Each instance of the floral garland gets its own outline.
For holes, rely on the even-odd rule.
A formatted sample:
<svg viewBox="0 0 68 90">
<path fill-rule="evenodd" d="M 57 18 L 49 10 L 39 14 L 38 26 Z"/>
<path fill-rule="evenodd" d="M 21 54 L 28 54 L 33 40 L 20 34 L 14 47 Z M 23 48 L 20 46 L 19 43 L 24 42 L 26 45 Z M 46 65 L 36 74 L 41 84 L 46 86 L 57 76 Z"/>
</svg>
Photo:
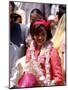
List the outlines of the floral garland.
<svg viewBox="0 0 68 90">
<path fill-rule="evenodd" d="M 34 72 L 39 75 L 39 80 L 44 82 L 43 83 L 42 85 L 45 86 L 50 86 L 50 81 L 51 83 L 50 78 L 51 78 L 50 75 L 50 51 L 52 47 L 52 44 L 48 42 L 48 44 L 47 42 L 45 46 L 41 48 L 40 54 L 36 57 L 35 55 L 35 51 L 34 42 L 32 40 L 32 42 L 29 49 L 30 50 L 31 58 L 31 62 Z M 45 63 L 46 75 L 44 75 L 43 70 L 42 70 L 40 65 L 40 61 L 44 59 L 45 57 L 46 59 Z M 37 60 L 38 60 L 38 61 L 37 62 Z"/>
</svg>

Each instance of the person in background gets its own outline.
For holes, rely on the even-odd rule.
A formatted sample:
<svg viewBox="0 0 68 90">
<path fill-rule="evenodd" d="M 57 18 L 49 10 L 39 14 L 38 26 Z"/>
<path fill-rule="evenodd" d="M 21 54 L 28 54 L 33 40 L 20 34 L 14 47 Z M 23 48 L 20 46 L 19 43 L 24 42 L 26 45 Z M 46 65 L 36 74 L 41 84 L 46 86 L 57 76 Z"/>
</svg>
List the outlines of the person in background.
<svg viewBox="0 0 68 90">
<path fill-rule="evenodd" d="M 12 71 L 14 71 L 14 67 L 16 62 L 18 58 L 17 50 L 17 46 L 14 44 L 13 43 L 10 39 L 9 44 L 9 77 L 11 78 L 12 77 L 14 72 Z M 10 1 L 12 2 L 9 2 L 9 16 L 10 22 L 8 23 L 12 23 L 14 21 L 13 16 L 15 6 L 14 2 Z M 10 24 L 10 26 L 11 26 L 11 25 Z"/>
<path fill-rule="evenodd" d="M 21 33 L 21 29 L 19 24 L 15 22 L 14 18 L 15 20 L 15 12 L 14 14 L 15 5 L 13 1 L 10 1 L 9 4 L 9 16 L 10 28 L 10 41 L 12 42 L 19 47 L 22 42 Z"/>
<path fill-rule="evenodd" d="M 58 85 L 62 85 L 64 84 L 63 79 L 63 75 L 61 66 L 60 59 L 59 55 L 56 49 L 54 47 L 53 49 L 52 42 L 50 41 L 52 37 L 51 34 L 49 27 L 48 29 L 49 25 L 48 22 L 44 20 L 38 20 L 33 22 L 32 21 L 30 28 L 30 32 L 32 37 L 32 41 L 31 42 L 30 47 L 28 47 L 26 55 L 26 60 L 25 67 L 23 71 L 24 71 L 22 76 L 19 78 L 18 82 L 17 87 L 21 88 L 28 87 L 46 86 Z"/>
<path fill-rule="evenodd" d="M 60 20 L 64 13 L 65 14 L 66 13 L 66 9 L 65 5 L 59 5 L 59 11 L 56 12 L 54 21 L 57 27 L 58 25 L 58 24 Z"/>
<path fill-rule="evenodd" d="M 12 16 L 11 20 L 12 18 L 13 20 L 10 21 L 10 41 L 11 41 L 19 47 L 22 42 L 21 31 L 20 25 L 14 21 L 14 19 L 14 15 L 12 13 L 11 18 Z"/>
<path fill-rule="evenodd" d="M 9 77 L 11 78 L 13 76 L 14 70 L 15 65 L 17 60 L 22 56 L 24 55 L 23 52 L 21 56 L 20 54 L 20 45 L 22 44 L 21 31 L 20 25 L 14 21 L 15 17 L 16 14 L 14 13 L 15 5 L 13 1 L 10 1 L 9 4 L 9 21 L 10 29 L 9 27 L 10 30 L 9 35 L 10 33 L 9 40 Z"/>
<path fill-rule="evenodd" d="M 14 16 L 14 22 L 20 25 L 21 32 L 22 44 L 26 45 L 25 44 L 25 33 L 26 29 L 25 25 L 22 24 L 22 16 L 16 13 L 15 12 L 13 18 Z"/>
<path fill-rule="evenodd" d="M 21 15 L 15 13 L 14 17 L 14 21 L 17 23 L 22 23 L 22 19 Z"/>
<path fill-rule="evenodd" d="M 21 29 L 21 33 L 22 43 L 20 45 L 20 52 L 21 56 L 25 55 L 26 51 L 26 47 L 25 36 L 26 27 L 23 23 L 22 25 L 22 16 L 19 14 L 15 13 L 14 16 L 14 22 L 19 24 Z"/>
<path fill-rule="evenodd" d="M 52 36 L 54 36 L 56 30 L 56 26 L 55 19 L 56 18 L 55 15 L 50 15 L 47 19 L 50 23 Z"/>
<path fill-rule="evenodd" d="M 59 11 L 58 13 L 57 11 L 55 15 L 53 15 L 53 14 L 49 16 L 47 20 L 50 22 L 51 30 L 52 35 L 53 37 L 55 33 L 58 26 L 58 24 L 61 18 L 64 13 L 63 11 Z"/>
</svg>

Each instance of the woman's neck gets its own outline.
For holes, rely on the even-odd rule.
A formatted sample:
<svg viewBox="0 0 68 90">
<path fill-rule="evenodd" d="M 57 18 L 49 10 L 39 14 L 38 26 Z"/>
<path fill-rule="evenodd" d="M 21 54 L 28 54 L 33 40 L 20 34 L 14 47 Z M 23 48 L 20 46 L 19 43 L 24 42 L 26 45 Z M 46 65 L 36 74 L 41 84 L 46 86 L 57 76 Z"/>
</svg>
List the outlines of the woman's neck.
<svg viewBox="0 0 68 90">
<path fill-rule="evenodd" d="M 42 46 L 38 46 L 35 42 L 35 49 L 39 51 L 41 51 L 39 50 L 43 47 Z"/>
</svg>

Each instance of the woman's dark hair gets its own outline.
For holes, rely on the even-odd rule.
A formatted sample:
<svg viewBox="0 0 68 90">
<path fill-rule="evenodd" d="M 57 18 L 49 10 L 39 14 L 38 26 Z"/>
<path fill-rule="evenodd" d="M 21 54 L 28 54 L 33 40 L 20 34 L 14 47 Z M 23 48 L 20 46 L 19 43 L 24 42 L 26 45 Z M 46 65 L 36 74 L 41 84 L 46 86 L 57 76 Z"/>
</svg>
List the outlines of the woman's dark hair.
<svg viewBox="0 0 68 90">
<path fill-rule="evenodd" d="M 32 10 L 31 13 L 31 14 L 35 12 L 40 15 L 43 16 L 42 12 L 38 9 L 36 8 Z"/>
<path fill-rule="evenodd" d="M 44 29 L 46 30 L 47 35 L 47 39 L 45 40 L 50 40 L 52 37 L 51 30 L 50 26 L 46 27 L 42 24 L 40 24 L 34 25 L 34 22 L 32 22 L 30 28 L 30 33 L 33 39 L 34 35 L 35 35 L 40 32 Z"/>
<path fill-rule="evenodd" d="M 44 15 L 43 14 L 39 9 L 36 8 L 32 10 L 30 14 L 31 17 L 31 14 L 35 12 L 39 15 L 44 19 L 45 19 Z"/>
</svg>

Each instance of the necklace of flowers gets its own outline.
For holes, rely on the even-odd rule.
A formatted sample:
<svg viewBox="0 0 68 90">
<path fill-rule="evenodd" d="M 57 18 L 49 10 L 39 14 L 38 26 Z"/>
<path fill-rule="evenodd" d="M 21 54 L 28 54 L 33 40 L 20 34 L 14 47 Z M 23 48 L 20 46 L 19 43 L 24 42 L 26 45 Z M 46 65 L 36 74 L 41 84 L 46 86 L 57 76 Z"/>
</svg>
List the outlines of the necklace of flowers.
<svg viewBox="0 0 68 90">
<path fill-rule="evenodd" d="M 41 81 L 42 79 L 45 86 L 49 86 L 50 84 L 50 51 L 52 47 L 51 43 L 50 45 L 48 41 L 48 43 L 46 43 L 45 47 L 42 47 L 40 51 L 40 55 L 39 53 L 38 57 L 39 58 L 35 57 L 35 51 L 34 42 L 33 40 L 30 46 L 31 58 L 31 63 L 33 64 L 35 72 L 39 74 L 40 78 Z M 40 60 L 40 56 L 44 56 L 46 59 L 45 66 L 46 72 L 46 76 L 44 76 L 43 71 L 40 66 L 40 63 L 38 63 Z M 38 58 L 38 62 L 36 61 Z"/>
</svg>

